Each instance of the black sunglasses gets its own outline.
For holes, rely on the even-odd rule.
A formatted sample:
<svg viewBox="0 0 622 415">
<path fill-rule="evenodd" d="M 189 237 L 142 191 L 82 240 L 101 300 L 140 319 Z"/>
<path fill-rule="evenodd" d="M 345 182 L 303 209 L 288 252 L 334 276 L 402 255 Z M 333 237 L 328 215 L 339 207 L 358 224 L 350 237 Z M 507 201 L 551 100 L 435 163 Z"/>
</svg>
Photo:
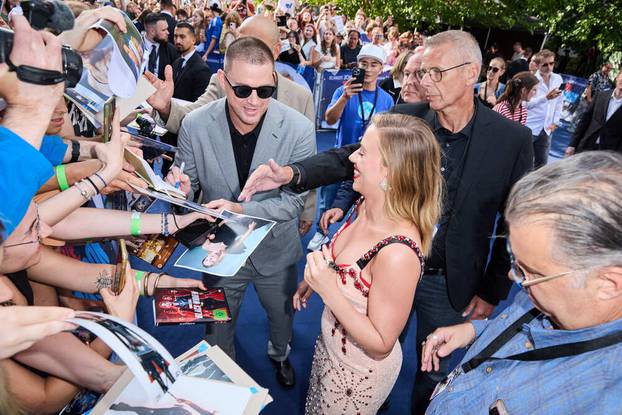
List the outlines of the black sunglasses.
<svg viewBox="0 0 622 415">
<path fill-rule="evenodd" d="M 273 96 L 274 92 L 276 91 L 277 87 L 272 85 L 266 86 L 252 87 L 245 85 L 240 85 L 236 86 L 232 85 L 225 73 L 224 77 L 229 85 L 233 89 L 235 96 L 242 99 L 247 98 L 251 95 L 253 91 L 256 91 L 257 95 L 260 99 L 267 99 Z"/>
<path fill-rule="evenodd" d="M 491 72 L 496 73 L 500 71 L 500 68 L 491 66 L 490 66 L 486 69 L 489 71 L 493 71 Z"/>
</svg>

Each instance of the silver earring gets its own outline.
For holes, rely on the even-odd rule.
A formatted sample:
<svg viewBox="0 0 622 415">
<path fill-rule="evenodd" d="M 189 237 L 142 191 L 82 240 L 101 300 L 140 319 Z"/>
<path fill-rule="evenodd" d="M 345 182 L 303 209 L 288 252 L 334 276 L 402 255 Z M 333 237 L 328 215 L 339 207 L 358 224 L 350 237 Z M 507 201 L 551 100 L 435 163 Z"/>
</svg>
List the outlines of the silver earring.
<svg viewBox="0 0 622 415">
<path fill-rule="evenodd" d="M 383 178 L 379 185 L 382 190 L 386 192 L 388 189 L 388 184 L 386 178 Z"/>
</svg>

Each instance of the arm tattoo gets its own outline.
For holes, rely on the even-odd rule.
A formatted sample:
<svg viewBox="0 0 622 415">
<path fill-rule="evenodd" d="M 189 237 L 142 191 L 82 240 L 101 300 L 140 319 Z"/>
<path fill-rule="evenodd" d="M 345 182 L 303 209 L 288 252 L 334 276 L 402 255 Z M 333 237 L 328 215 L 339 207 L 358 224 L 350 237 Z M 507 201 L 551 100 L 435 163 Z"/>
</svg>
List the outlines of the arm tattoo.
<svg viewBox="0 0 622 415">
<path fill-rule="evenodd" d="M 98 291 L 104 288 L 111 288 L 113 283 L 113 279 L 109 271 L 110 270 L 102 270 L 98 275 L 98 276 L 96 280 L 96 286 Z"/>
</svg>

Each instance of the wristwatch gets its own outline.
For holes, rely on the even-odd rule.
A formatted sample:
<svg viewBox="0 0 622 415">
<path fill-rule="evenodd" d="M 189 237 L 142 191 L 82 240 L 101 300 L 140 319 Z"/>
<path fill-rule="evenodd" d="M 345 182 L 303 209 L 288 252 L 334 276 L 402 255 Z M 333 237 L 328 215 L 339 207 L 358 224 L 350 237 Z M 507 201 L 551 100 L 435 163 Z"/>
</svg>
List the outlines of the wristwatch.
<svg viewBox="0 0 622 415">
<path fill-rule="evenodd" d="M 75 140 L 71 140 L 72 149 L 71 158 L 70 162 L 73 163 L 78 161 L 79 160 L 80 152 L 80 145 L 79 141 Z"/>
<path fill-rule="evenodd" d="M 287 186 L 292 187 L 299 185 L 301 175 L 300 170 L 295 164 L 291 164 L 290 167 L 291 168 L 293 173 L 292 178 L 288 184 L 287 185 Z"/>
</svg>

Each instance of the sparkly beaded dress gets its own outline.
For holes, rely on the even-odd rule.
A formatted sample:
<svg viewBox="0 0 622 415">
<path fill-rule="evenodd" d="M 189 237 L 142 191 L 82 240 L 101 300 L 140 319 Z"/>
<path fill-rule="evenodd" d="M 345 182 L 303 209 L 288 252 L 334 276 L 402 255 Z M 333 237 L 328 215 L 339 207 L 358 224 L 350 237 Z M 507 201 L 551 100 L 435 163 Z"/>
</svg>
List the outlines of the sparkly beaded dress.
<svg viewBox="0 0 622 415">
<path fill-rule="evenodd" d="M 326 415 L 341 414 L 354 415 L 375 414 L 388 396 L 398 376 L 402 361 L 402 351 L 398 341 L 388 356 L 381 360 L 376 360 L 368 356 L 358 345 L 341 325 L 329 308 L 325 306 L 321 321 L 321 333 L 316 342 L 309 387 L 304 414 L 311 415 L 319 414 Z M 405 236 L 393 235 L 379 242 L 366 253 L 354 264 L 336 264 L 340 282 L 337 286 L 358 312 L 367 314 L 368 296 L 370 285 L 361 274 L 363 269 L 383 247 L 393 243 L 405 244 L 417 253 L 423 270 L 423 255 L 415 241 Z M 333 250 L 334 243 L 339 236 L 351 223 L 353 214 L 363 200 L 359 200 L 346 222 L 333 238 L 330 247 L 334 262 L 335 258 Z"/>
</svg>

